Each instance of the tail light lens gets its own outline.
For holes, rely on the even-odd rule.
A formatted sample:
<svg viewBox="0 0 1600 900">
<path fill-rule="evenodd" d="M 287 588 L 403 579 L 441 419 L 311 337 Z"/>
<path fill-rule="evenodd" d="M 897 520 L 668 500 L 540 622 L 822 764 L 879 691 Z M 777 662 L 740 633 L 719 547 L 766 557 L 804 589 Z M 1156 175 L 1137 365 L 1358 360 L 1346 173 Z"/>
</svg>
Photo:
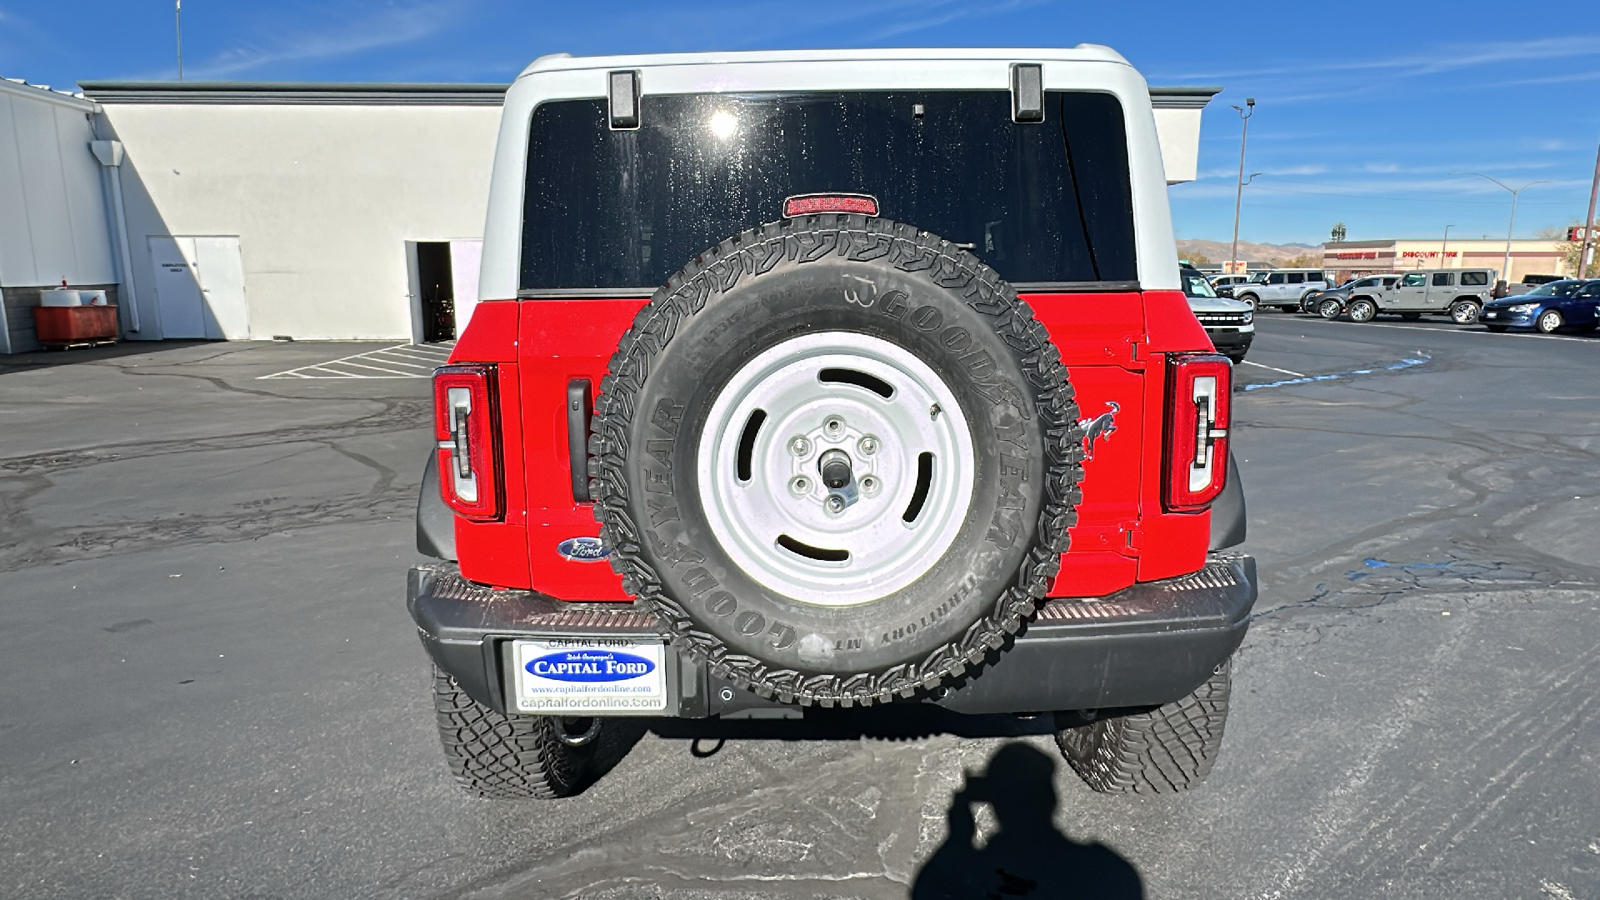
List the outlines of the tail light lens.
<svg viewBox="0 0 1600 900">
<path fill-rule="evenodd" d="M 457 364 L 436 369 L 434 376 L 436 454 L 443 500 L 458 514 L 477 520 L 494 519 L 501 514 L 501 480 L 498 465 L 496 409 L 493 387 L 493 367 Z"/>
<path fill-rule="evenodd" d="M 1185 511 L 1203 508 L 1220 494 L 1226 482 L 1228 453 L 1228 430 L 1230 426 L 1231 366 L 1227 358 L 1214 354 L 1170 356 L 1167 405 L 1167 448 L 1164 504 L 1169 511 Z"/>
</svg>

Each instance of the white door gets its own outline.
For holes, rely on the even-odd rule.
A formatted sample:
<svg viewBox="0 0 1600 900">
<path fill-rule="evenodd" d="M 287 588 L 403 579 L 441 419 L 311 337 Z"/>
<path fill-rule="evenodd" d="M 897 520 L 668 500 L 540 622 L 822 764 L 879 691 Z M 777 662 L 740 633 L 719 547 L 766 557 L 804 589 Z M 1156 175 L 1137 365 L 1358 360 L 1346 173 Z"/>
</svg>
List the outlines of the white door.
<svg viewBox="0 0 1600 900">
<path fill-rule="evenodd" d="M 455 240 L 450 242 L 450 250 L 455 333 L 458 338 L 465 330 L 478 301 L 478 288 L 481 259 L 482 244 L 481 240 Z"/>
<path fill-rule="evenodd" d="M 193 239 L 150 235 L 148 240 L 155 277 L 161 334 L 166 339 L 195 339 L 207 337 L 207 318 Z"/>
<path fill-rule="evenodd" d="M 155 274 L 162 337 L 169 339 L 247 339 L 250 335 L 238 236 L 196 237 L 150 236 L 148 240 Z"/>
<path fill-rule="evenodd" d="M 207 311 L 207 338 L 244 341 L 250 337 L 248 306 L 245 293 L 239 238 L 235 236 L 197 237 L 193 239 L 200 277 L 200 283 Z"/>
</svg>

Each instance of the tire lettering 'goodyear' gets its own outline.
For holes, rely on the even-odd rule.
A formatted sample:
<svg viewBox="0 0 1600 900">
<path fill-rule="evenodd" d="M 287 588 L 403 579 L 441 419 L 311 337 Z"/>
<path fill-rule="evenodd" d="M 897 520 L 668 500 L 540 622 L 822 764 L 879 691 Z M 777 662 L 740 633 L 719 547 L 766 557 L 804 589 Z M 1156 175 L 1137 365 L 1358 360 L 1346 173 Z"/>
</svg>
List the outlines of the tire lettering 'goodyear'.
<svg viewBox="0 0 1600 900">
<path fill-rule="evenodd" d="M 662 533 L 662 526 L 680 521 L 672 487 L 671 468 L 674 442 L 682 420 L 684 406 L 673 402 L 671 398 L 661 398 L 651 415 L 651 425 L 668 437 L 646 439 L 646 454 L 653 462 L 645 465 L 645 497 L 653 543 L 660 557 L 675 569 L 684 569 L 683 582 L 693 598 L 712 616 L 730 619 L 734 630 L 747 638 L 765 633 L 773 639 L 767 642 L 775 650 L 787 650 L 798 641 L 798 634 L 792 626 L 777 620 L 772 620 L 753 610 L 740 610 L 738 602 L 701 563 L 705 561 L 702 554 Z"/>
</svg>

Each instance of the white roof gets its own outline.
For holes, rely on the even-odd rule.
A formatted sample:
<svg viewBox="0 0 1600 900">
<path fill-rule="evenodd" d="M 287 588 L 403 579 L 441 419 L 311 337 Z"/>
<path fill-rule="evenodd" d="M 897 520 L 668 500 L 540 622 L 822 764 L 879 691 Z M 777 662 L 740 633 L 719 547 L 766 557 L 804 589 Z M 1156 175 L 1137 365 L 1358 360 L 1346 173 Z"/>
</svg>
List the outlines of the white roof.
<svg viewBox="0 0 1600 900">
<path fill-rule="evenodd" d="M 1062 61 L 1101 62 L 1129 65 L 1122 56 L 1106 46 L 1086 43 L 1072 48 L 946 48 L 753 51 L 575 57 L 564 53 L 551 54 L 534 60 L 518 77 L 542 72 L 675 66 L 683 65 L 861 61 L 911 61 L 1000 60 L 1024 62 Z"/>
</svg>

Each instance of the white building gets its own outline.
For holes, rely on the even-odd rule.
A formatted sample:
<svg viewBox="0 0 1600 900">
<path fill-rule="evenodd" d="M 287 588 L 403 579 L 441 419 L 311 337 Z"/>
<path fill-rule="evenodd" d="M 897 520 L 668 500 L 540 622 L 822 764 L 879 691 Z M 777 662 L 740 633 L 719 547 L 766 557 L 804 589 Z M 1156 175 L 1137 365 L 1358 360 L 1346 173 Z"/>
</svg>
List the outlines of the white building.
<svg viewBox="0 0 1600 900">
<path fill-rule="evenodd" d="M 452 337 L 477 300 L 477 265 L 503 85 L 272 84 L 95 82 L 82 84 L 82 97 L 0 81 L 0 131 L 14 130 L 16 141 L 0 136 L 0 286 L 8 329 L 0 353 L 33 350 L 30 310 L 43 286 L 112 286 L 126 339 L 371 339 L 424 341 Z M 1201 111 L 1218 88 L 1151 88 L 1169 184 L 1195 179 Z"/>
<path fill-rule="evenodd" d="M 108 180 L 91 149 L 97 106 L 84 98 L 11 80 L 0 80 L 0 354 L 35 349 L 32 307 L 37 306 L 41 289 L 62 286 L 107 289 L 114 298 L 121 273 L 114 252 L 113 211 L 108 203 Z"/>
</svg>

